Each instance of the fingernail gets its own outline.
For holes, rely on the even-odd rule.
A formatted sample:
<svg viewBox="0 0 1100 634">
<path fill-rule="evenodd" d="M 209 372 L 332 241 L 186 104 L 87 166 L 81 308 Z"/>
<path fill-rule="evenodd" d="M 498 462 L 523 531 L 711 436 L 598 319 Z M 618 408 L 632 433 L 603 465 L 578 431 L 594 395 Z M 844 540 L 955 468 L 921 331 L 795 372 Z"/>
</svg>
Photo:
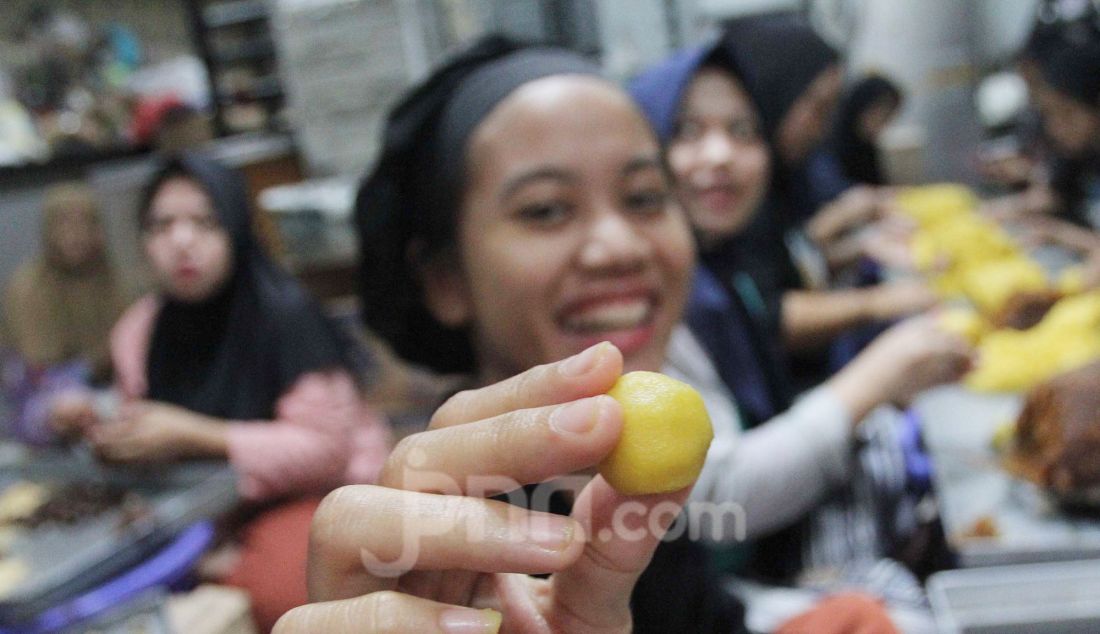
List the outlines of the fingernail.
<svg viewBox="0 0 1100 634">
<path fill-rule="evenodd" d="M 478 610 L 463 608 L 451 608 L 441 612 L 439 622 L 441 629 L 450 634 L 495 634 L 499 631 L 503 617 L 499 612 L 489 609 Z"/>
<path fill-rule="evenodd" d="M 566 404 L 559 407 L 551 414 L 549 423 L 552 428 L 559 432 L 571 434 L 584 434 L 590 432 L 594 427 L 601 412 L 600 397 L 584 399 Z"/>
<path fill-rule="evenodd" d="M 572 377 L 582 376 L 594 368 L 603 352 L 605 344 L 601 343 L 595 345 L 576 355 L 564 361 L 560 366 L 560 371 L 563 376 Z"/>
<path fill-rule="evenodd" d="M 556 517 L 539 517 L 533 519 L 527 527 L 526 536 L 527 541 L 546 550 L 560 552 L 568 548 L 574 540 L 574 529 L 572 521 Z"/>
</svg>

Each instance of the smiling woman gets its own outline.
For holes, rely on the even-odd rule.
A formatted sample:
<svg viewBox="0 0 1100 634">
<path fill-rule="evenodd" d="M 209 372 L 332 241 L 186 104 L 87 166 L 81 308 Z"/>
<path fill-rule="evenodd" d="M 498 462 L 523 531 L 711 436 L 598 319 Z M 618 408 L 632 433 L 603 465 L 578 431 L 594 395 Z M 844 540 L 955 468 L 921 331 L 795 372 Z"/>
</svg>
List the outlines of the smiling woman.
<svg viewBox="0 0 1100 634">
<path fill-rule="evenodd" d="M 454 326 L 476 324 L 474 342 L 481 377 L 495 381 L 547 360 L 563 358 L 603 340 L 619 346 L 629 369 L 657 369 L 661 365 L 668 337 L 681 312 L 694 255 L 687 226 L 672 202 L 653 139 L 626 97 L 608 89 L 605 81 L 588 77 L 552 77 L 529 82 L 505 99 L 469 140 L 469 162 L 478 167 L 465 192 L 455 260 L 443 266 L 429 267 L 425 279 L 428 303 Z M 572 140 L 581 138 L 591 140 L 581 153 Z"/>
<path fill-rule="evenodd" d="M 388 459 L 380 487 L 349 487 L 329 497 L 314 522 L 317 557 L 311 560 L 312 598 L 325 602 L 294 613 L 283 622 L 287 632 L 306 632 L 322 623 L 332 631 L 352 631 L 341 613 L 380 617 L 402 605 L 400 623 L 425 621 L 418 631 L 494 631 L 499 622 L 460 607 L 490 607 L 503 612 L 504 628 L 536 632 L 741 632 L 738 607 L 709 572 L 702 545 L 685 540 L 659 543 L 691 487 L 656 495 L 622 495 L 599 475 L 578 489 L 573 508 L 535 504 L 531 513 L 479 498 L 464 486 L 447 496 L 420 497 L 409 472 L 429 470 L 463 486 L 467 476 L 492 476 L 527 485 L 594 470 L 617 442 L 624 423 L 621 406 L 605 395 L 625 369 L 659 371 L 687 294 L 695 254 L 686 220 L 672 196 L 656 138 L 627 95 L 586 60 L 568 51 L 526 47 L 490 36 L 459 55 L 417 88 L 392 112 L 379 164 L 360 190 L 357 207 L 363 259 L 362 289 L 366 322 L 406 358 L 440 370 L 466 372 L 480 389 L 457 394 L 432 417 L 429 430 L 406 438 Z M 353 546 L 363 540 L 396 554 L 410 540 L 409 531 L 435 526 L 427 516 L 399 529 L 395 520 L 417 512 L 463 519 L 540 517 L 553 510 L 552 532 L 517 533 L 508 547 L 497 547 L 456 527 L 437 541 L 419 539 L 420 555 L 398 579 L 381 578 Z M 621 509 L 650 528 L 632 539 L 619 530 Z M 355 632 L 385 629 L 357 619 Z M 528 578 L 524 573 L 554 573 L 547 579 Z M 467 630 L 452 626 L 451 619 L 466 619 Z M 370 520 L 372 529 L 351 530 Z"/>
<path fill-rule="evenodd" d="M 363 260 L 361 283 L 367 325 L 391 342 L 400 355 L 440 371 L 476 372 L 485 380 L 504 378 L 551 359 L 560 359 L 605 339 L 622 347 L 628 368 L 659 369 L 667 341 L 684 303 L 693 257 L 690 235 L 680 210 L 674 205 L 652 134 L 627 97 L 595 76 L 595 67 L 570 54 L 540 51 L 559 71 L 553 78 L 533 74 L 530 51 L 489 69 L 450 67 L 394 112 L 389 148 L 358 200 Z M 407 132 L 407 138 L 394 138 L 393 132 Z M 475 50 L 469 65 L 480 61 Z"/>
</svg>

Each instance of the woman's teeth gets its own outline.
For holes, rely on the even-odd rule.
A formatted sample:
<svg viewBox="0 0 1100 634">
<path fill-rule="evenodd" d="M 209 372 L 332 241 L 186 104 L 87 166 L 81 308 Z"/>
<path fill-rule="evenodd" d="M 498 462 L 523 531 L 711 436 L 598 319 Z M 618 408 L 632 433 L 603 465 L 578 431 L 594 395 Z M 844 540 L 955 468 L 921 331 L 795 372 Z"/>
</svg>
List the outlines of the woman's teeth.
<svg viewBox="0 0 1100 634">
<path fill-rule="evenodd" d="M 565 328 L 582 332 L 591 332 L 624 330 L 641 326 L 649 320 L 652 310 L 652 303 L 646 299 L 628 302 L 619 302 L 596 305 L 570 314 L 564 321 Z"/>
</svg>

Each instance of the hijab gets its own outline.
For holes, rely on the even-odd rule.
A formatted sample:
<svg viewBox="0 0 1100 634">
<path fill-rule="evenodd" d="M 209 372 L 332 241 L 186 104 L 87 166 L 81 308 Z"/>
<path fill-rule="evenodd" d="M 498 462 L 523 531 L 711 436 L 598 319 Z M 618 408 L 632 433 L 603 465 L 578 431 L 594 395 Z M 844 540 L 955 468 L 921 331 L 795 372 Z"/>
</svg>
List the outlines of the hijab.
<svg viewBox="0 0 1100 634">
<path fill-rule="evenodd" d="M 705 66 L 716 66 L 728 72 L 739 82 L 743 82 L 743 76 L 727 48 L 716 43 L 710 43 L 681 50 L 639 74 L 628 83 L 628 91 L 655 131 L 662 146 L 667 147 L 675 135 L 679 113 L 685 93 L 696 73 Z"/>
<path fill-rule="evenodd" d="M 1045 81 L 1052 88 L 1070 97 L 1095 111 L 1100 111 L 1100 34 L 1078 42 L 1065 42 L 1051 51 L 1041 59 L 1041 70 Z"/>
<path fill-rule="evenodd" d="M 746 426 L 751 427 L 767 420 L 789 405 L 785 366 L 779 346 L 779 304 L 782 285 L 767 278 L 772 267 L 761 265 L 778 257 L 761 250 L 759 218 L 771 215 L 767 205 L 762 204 L 747 228 L 719 244 L 700 249 L 701 269 L 697 271 L 685 317 L 686 322 L 711 356 L 717 371 L 733 394 Z M 743 82 L 742 75 L 727 48 L 718 43 L 683 50 L 645 71 L 630 82 L 627 88 L 667 149 L 674 137 L 684 96 L 694 76 L 703 67 L 716 67 L 726 71 L 738 82 Z"/>
<path fill-rule="evenodd" d="M 737 19 L 728 23 L 722 42 L 743 71 L 745 87 L 757 105 L 765 133 L 773 150 L 772 194 L 780 216 L 769 220 L 771 224 L 779 223 L 779 227 L 764 227 L 770 235 L 776 231 L 781 235 L 799 226 L 824 202 L 807 169 L 812 153 L 797 164 L 787 164 L 777 149 L 779 130 L 783 120 L 794 105 L 822 73 L 839 62 L 838 54 L 801 19 L 788 15 L 766 15 Z"/>
<path fill-rule="evenodd" d="M 91 189 L 80 183 L 66 183 L 48 189 L 43 207 L 42 240 L 43 250 L 39 256 L 21 266 L 13 276 L 4 298 L 6 340 L 27 363 L 38 366 L 49 366 L 76 360 L 88 362 L 94 378 L 105 380 L 110 376 L 109 352 L 107 342 L 111 328 L 125 307 L 125 294 L 118 283 L 103 244 L 101 215 Z M 85 262 L 75 265 L 67 263 L 60 252 L 56 236 L 66 222 L 83 221 L 100 234 L 98 247 Z"/>
<path fill-rule="evenodd" d="M 1041 60 L 1041 71 L 1048 86 L 1096 112 L 1100 112 L 1100 35 L 1072 42 L 1065 41 Z M 1078 156 L 1056 156 L 1052 166 L 1051 185 L 1061 200 L 1061 208 L 1058 213 L 1065 219 L 1084 226 L 1089 226 L 1088 212 L 1089 182 L 1100 177 L 1100 154 L 1095 145 Z"/>
<path fill-rule="evenodd" d="M 160 186 L 171 177 L 186 177 L 197 183 L 210 197 L 218 220 L 231 239 L 233 264 L 229 279 L 210 297 L 192 303 L 166 297 L 154 323 L 147 362 L 148 397 L 219 418 L 239 420 L 264 420 L 273 418 L 276 401 L 305 373 L 352 367 L 348 342 L 295 280 L 275 266 L 260 247 L 253 234 L 245 183 L 240 175 L 199 154 L 184 154 L 165 163 L 147 188 L 140 211 L 143 221 Z"/>
<path fill-rule="evenodd" d="M 790 15 L 767 15 L 736 19 L 729 22 L 723 36 L 723 44 L 743 71 L 746 88 L 758 106 L 765 133 L 774 145 L 781 121 L 794 104 L 809 88 L 817 77 L 830 67 L 839 62 L 839 55 L 809 25 Z"/>
<path fill-rule="evenodd" d="M 857 82 L 842 99 L 839 105 L 833 136 L 833 149 L 842 167 L 845 177 L 854 182 L 875 185 L 884 185 L 885 181 L 879 159 L 879 152 L 873 139 L 865 139 L 860 129 L 860 117 L 869 109 L 883 100 L 889 99 L 900 105 L 902 98 L 900 90 L 894 83 L 882 76 L 872 75 Z"/>
<path fill-rule="evenodd" d="M 523 84 L 545 77 L 567 74 L 601 76 L 600 68 L 580 55 L 560 49 L 527 47 L 502 36 L 491 35 L 477 41 L 450 59 L 404 98 L 390 113 L 384 129 L 380 158 L 361 186 L 356 199 L 356 221 L 360 244 L 361 262 L 359 286 L 366 326 L 387 341 L 402 358 L 440 372 L 472 372 L 476 365 L 468 332 L 440 324 L 426 307 L 414 267 L 452 247 L 465 178 L 466 144 L 480 122 L 489 115 L 495 106 Z"/>
</svg>

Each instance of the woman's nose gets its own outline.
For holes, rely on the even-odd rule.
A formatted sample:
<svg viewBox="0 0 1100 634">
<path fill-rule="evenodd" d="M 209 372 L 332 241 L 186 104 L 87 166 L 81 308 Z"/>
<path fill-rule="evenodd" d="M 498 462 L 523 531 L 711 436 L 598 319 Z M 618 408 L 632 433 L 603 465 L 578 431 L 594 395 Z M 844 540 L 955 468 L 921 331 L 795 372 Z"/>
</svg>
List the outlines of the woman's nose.
<svg viewBox="0 0 1100 634">
<path fill-rule="evenodd" d="M 702 156 L 705 162 L 709 165 L 727 165 L 731 163 L 734 157 L 736 151 L 732 140 L 726 132 L 717 130 L 712 130 L 705 135 L 702 140 Z"/>
<path fill-rule="evenodd" d="M 581 252 L 581 264 L 587 269 L 597 271 L 628 271 L 642 267 L 650 255 L 651 246 L 645 236 L 640 232 L 623 212 L 617 209 L 609 209 L 596 215 L 588 225 L 584 243 Z"/>
<path fill-rule="evenodd" d="M 183 221 L 173 223 L 170 234 L 172 243 L 178 246 L 189 246 L 194 240 L 196 232 L 196 228 L 194 222 Z"/>
</svg>

